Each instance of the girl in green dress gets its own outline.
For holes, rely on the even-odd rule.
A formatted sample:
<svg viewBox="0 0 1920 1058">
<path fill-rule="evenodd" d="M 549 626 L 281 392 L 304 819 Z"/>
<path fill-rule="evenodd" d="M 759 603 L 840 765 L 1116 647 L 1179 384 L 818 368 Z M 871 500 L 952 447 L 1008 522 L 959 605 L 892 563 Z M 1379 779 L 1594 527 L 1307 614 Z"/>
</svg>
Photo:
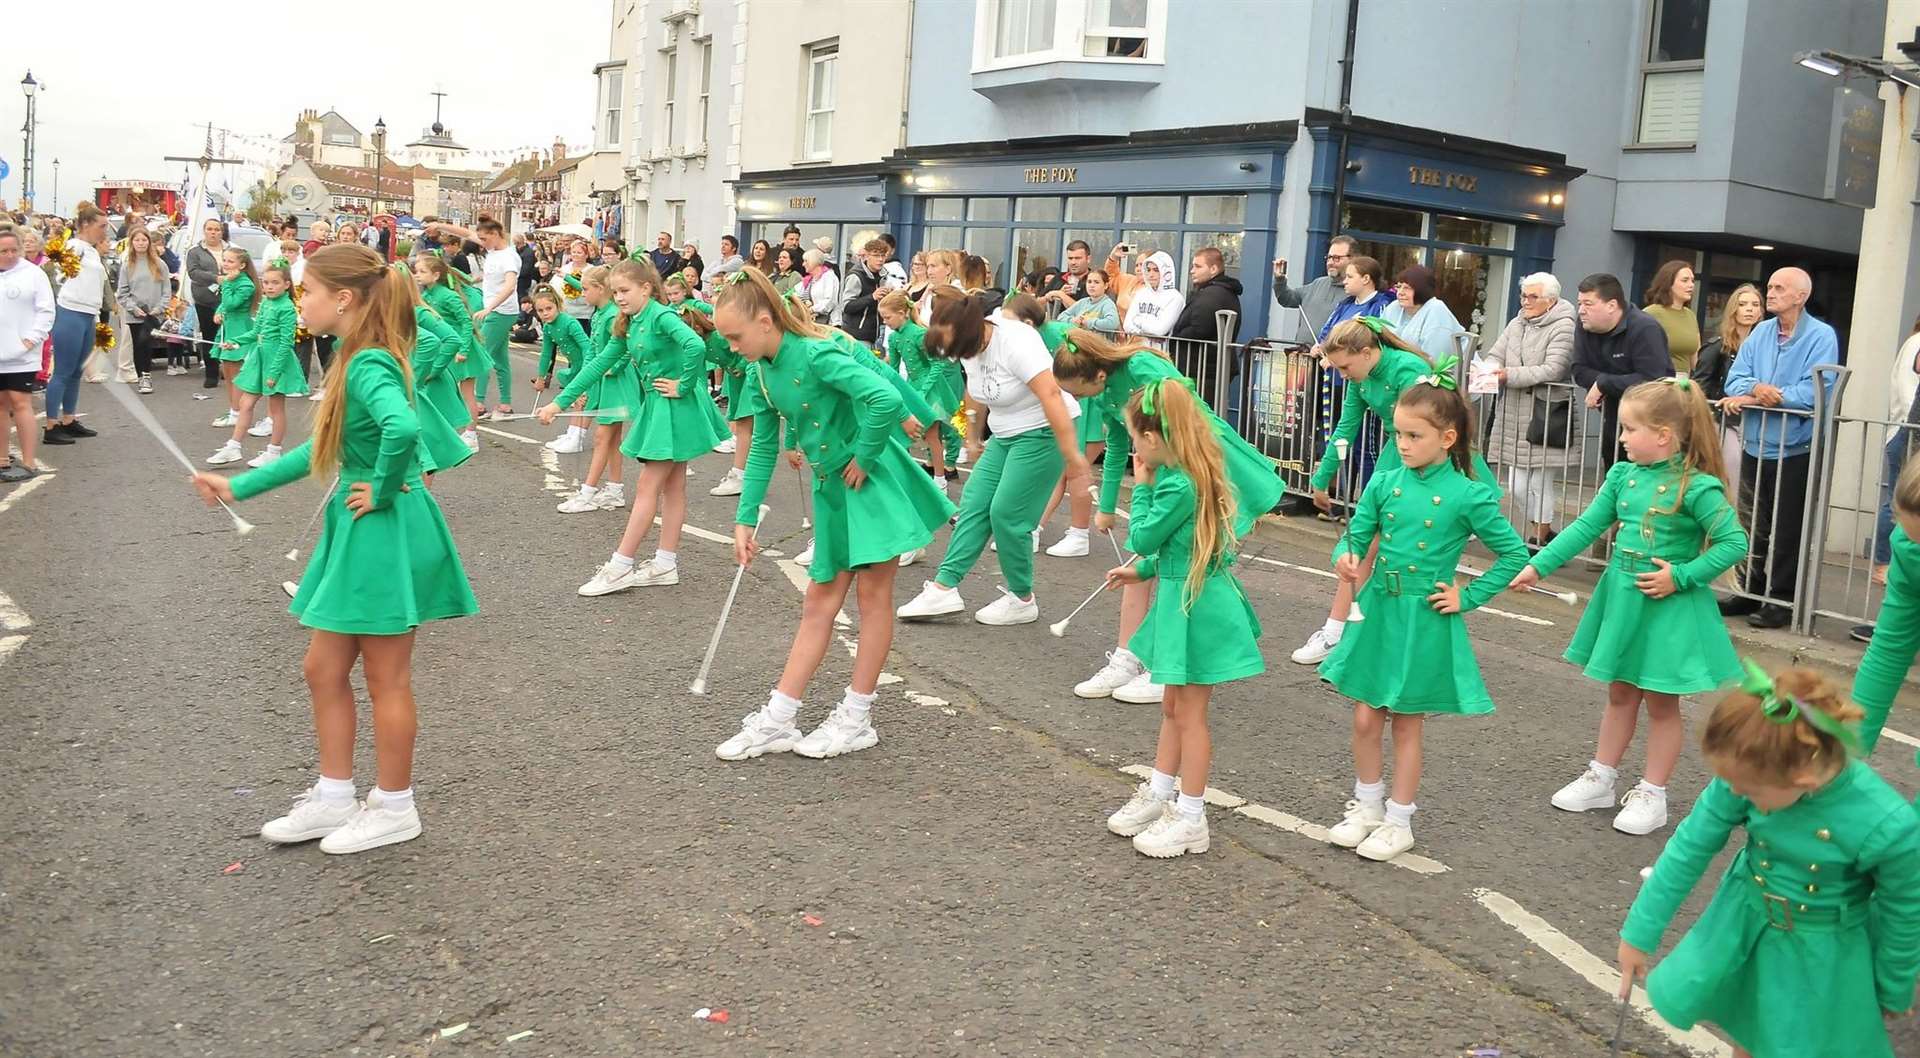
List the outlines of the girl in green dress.
<svg viewBox="0 0 1920 1058">
<path fill-rule="evenodd" d="M 229 412 L 211 423 L 217 428 L 229 428 L 241 422 L 239 411 L 240 395 L 232 382 L 253 345 L 253 317 L 259 303 L 258 276 L 248 251 L 236 246 L 229 246 L 223 253 L 221 261 L 222 269 L 218 287 L 220 298 L 214 316 L 218 331 L 215 344 L 208 349 L 208 356 L 219 362 L 222 381 L 226 383 L 229 400 Z"/>
<path fill-rule="evenodd" d="M 1709 1021 L 1731 1040 L 1742 1058 L 1894 1058 L 1886 1021 L 1911 1011 L 1920 967 L 1920 819 L 1903 797 L 1862 761 L 1849 758 L 1860 746 L 1854 727 L 1862 712 L 1815 672 L 1797 668 L 1772 677 L 1749 660 L 1740 687 L 1715 706 L 1702 735 L 1702 751 L 1715 776 L 1670 838 L 1626 916 L 1618 953 L 1622 996 L 1642 977 L 1654 1010 L 1681 1029 Z M 1746 834 L 1702 916 L 1650 974 L 1647 967 L 1673 917 L 1737 828 Z"/>
<path fill-rule="evenodd" d="M 681 304 L 680 317 L 704 342 L 706 365 L 720 377 L 721 393 L 727 405 L 725 415 L 731 436 L 714 450 L 731 456 L 732 464 L 719 482 L 709 491 L 709 495 L 720 497 L 739 496 L 743 490 L 744 471 L 752 439 L 753 411 L 745 405 L 742 395 L 747 363 L 714 328 L 710 309 L 701 309 L 704 302 L 691 301 Z"/>
<path fill-rule="evenodd" d="M 430 488 L 436 474 L 465 464 L 475 452 L 464 444 L 460 431 L 471 423 L 470 414 L 447 371 L 453 356 L 463 346 L 460 336 L 421 301 L 415 289 L 410 304 L 416 327 L 416 342 L 408 361 L 414 373 L 416 411 L 419 418 L 422 478 Z M 397 261 L 391 266 L 405 275 L 411 288 L 415 283 L 413 275 L 406 265 Z"/>
<path fill-rule="evenodd" d="M 1378 540 L 1377 567 L 1357 594 L 1366 604 L 1368 618 L 1347 634 L 1319 669 L 1321 677 L 1354 701 L 1352 744 L 1356 766 L 1354 793 L 1342 821 L 1330 829 L 1329 841 L 1374 861 L 1388 861 L 1413 846 L 1412 818 L 1423 764 L 1424 718 L 1429 715 L 1480 715 L 1495 709 L 1483 683 L 1462 615 L 1490 601 L 1522 570 L 1529 554 L 1523 541 L 1501 512 L 1499 492 L 1473 473 L 1471 414 L 1450 372 L 1423 376 L 1401 391 L 1393 411 L 1394 461 L 1376 471 L 1356 505 L 1351 524 L 1334 550 L 1336 574 L 1351 588 L 1362 580 L 1362 558 Z M 1455 570 L 1466 544 L 1475 536 L 1498 558 L 1488 572 L 1462 588 L 1454 583 Z M 1392 800 L 1383 781 L 1382 738 L 1390 715 L 1394 752 Z"/>
<path fill-rule="evenodd" d="M 488 361 L 480 347 L 469 305 L 479 297 L 479 292 L 458 270 L 453 268 L 437 252 L 418 255 L 414 261 L 414 273 L 422 301 L 459 337 L 460 345 L 454 353 L 448 371 L 468 408 L 469 424 L 461 436 L 471 450 L 478 450 L 478 435 L 472 424 L 485 410 L 476 397 L 477 379 L 488 370 Z"/>
<path fill-rule="evenodd" d="M 620 447 L 623 434 L 640 403 L 635 365 L 626 354 L 625 343 L 614 336 L 611 330 L 620 310 L 612 301 L 609 266 L 595 266 L 584 271 L 581 296 L 593 309 L 589 329 L 589 354 L 586 362 L 569 378 L 568 387 L 579 391 L 575 406 L 600 413 L 592 416 L 595 426 L 587 476 L 579 493 L 556 505 L 560 513 L 578 513 L 625 508 Z"/>
<path fill-rule="evenodd" d="M 638 407 L 620 453 L 643 462 L 626 530 L 610 559 L 577 593 L 586 598 L 638 587 L 678 584 L 677 549 L 686 515 L 686 465 L 690 460 L 712 449 L 726 433 L 703 379 L 704 344 L 660 299 L 662 281 L 650 263 L 631 259 L 614 266 L 609 281 L 621 314 L 610 331 L 639 372 Z M 599 357 L 555 399 L 538 411 L 541 423 L 550 425 L 562 408 L 586 389 Z M 651 562 L 636 564 L 633 557 L 652 525 L 657 509 L 661 520 L 660 544 Z"/>
<path fill-rule="evenodd" d="M 729 275 L 716 299 L 715 325 L 731 346 L 749 361 L 742 397 L 754 410 L 754 433 L 734 533 L 737 562 L 745 566 L 759 549 L 753 533 L 780 450 L 781 418 L 787 419 L 790 445 L 810 463 L 815 540 L 801 616 L 784 668 L 764 707 L 745 716 L 739 732 L 715 749 L 720 759 L 739 760 L 791 750 L 817 759 L 858 751 L 878 743 L 869 714 L 893 633 L 892 598 L 898 555 L 926 545 L 955 509 L 907 453 L 906 438 L 924 428 L 908 416 L 898 377 L 866 351 L 849 351 L 785 301 L 758 269 L 748 268 Z M 861 620 L 851 678 L 842 701 L 819 727 L 803 738 L 794 723 L 807 686 L 833 642 L 834 623 L 851 587 L 856 590 Z"/>
<path fill-rule="evenodd" d="M 411 283 L 363 245 L 337 244 L 321 248 L 307 261 L 301 315 L 309 332 L 339 338 L 310 439 L 266 467 L 229 479 L 208 472 L 191 480 L 208 504 L 241 501 L 311 475 L 324 480 L 337 469 L 340 489 L 325 508 L 321 529 L 290 610 L 312 632 L 303 667 L 311 690 L 319 762 L 318 779 L 287 814 L 262 826 L 262 837 L 280 844 L 320 839 L 324 853 L 351 853 L 412 839 L 422 830 L 410 787 L 417 718 L 411 675 L 415 629 L 428 621 L 473 614 L 477 608 L 451 535 L 419 472 L 419 423 L 412 400 L 409 355 L 414 339 Z M 356 717 L 351 671 L 359 660 L 371 699 L 377 781 L 364 803 L 356 802 L 353 763 Z"/>
<path fill-rule="evenodd" d="M 1920 460 L 1909 460 L 1896 482 L 1890 500 L 1897 525 L 1891 537 L 1891 552 L 1886 589 L 1867 650 L 1857 670 L 1851 698 L 1865 710 L 1866 717 L 1861 727 L 1862 755 L 1871 755 L 1883 729 L 1895 696 L 1920 650 L 1920 546 L 1914 539 L 1920 532 Z"/>
<path fill-rule="evenodd" d="M 1112 833 L 1133 838 L 1134 849 L 1154 859 L 1206 852 L 1211 844 L 1203 803 L 1212 752 L 1207 713 L 1214 686 L 1260 674 L 1265 667 L 1258 648 L 1259 622 L 1231 568 L 1237 548 L 1235 492 L 1206 406 L 1179 382 L 1162 379 L 1148 384 L 1129 400 L 1126 425 L 1142 478 L 1134 502 L 1141 515 L 1131 522 L 1127 545 L 1139 558 L 1109 571 L 1108 584 L 1140 584 L 1157 579 L 1161 582 L 1154 606 L 1128 645 L 1164 684 L 1163 715 L 1152 774 L 1106 823 Z"/>
<path fill-rule="evenodd" d="M 1620 437 L 1628 459 L 1614 464 L 1583 515 L 1534 558 L 1513 584 L 1522 592 L 1583 551 L 1608 531 L 1618 529 L 1611 557 L 1564 656 L 1608 688 L 1608 703 L 1600 725 L 1595 756 L 1582 775 L 1552 795 L 1553 807 L 1580 813 L 1622 805 L 1612 826 L 1625 834 L 1644 835 L 1667 825 L 1666 788 L 1686 739 L 1679 696 L 1721 688 L 1740 674 L 1739 664 L 1710 584 L 1747 555 L 1747 536 L 1726 496 L 1720 443 L 1704 395 L 1687 377 L 1681 376 L 1636 385 L 1623 396 L 1619 411 Z M 1650 721 L 1644 778 L 1618 802 L 1615 793 L 1618 767 L 1632 740 L 1643 701 Z"/>
<path fill-rule="evenodd" d="M 234 378 L 234 388 L 240 393 L 238 413 L 231 438 L 206 461 L 212 466 L 236 462 L 243 457 L 242 441 L 261 395 L 266 395 L 272 425 L 269 445 L 247 465 L 257 468 L 281 457 L 287 426 L 286 397 L 304 395 L 307 391 L 306 379 L 294 349 L 294 336 L 298 326 L 291 295 L 291 268 L 284 260 L 276 260 L 260 273 L 261 300 L 254 319 L 252 346 Z"/>
<path fill-rule="evenodd" d="M 882 321 L 889 330 L 887 346 L 888 362 L 897 371 L 904 368 L 909 383 L 938 417 L 937 428 L 930 428 L 926 436 L 934 483 L 944 491 L 950 474 L 958 475 L 949 457 L 957 455 L 961 447 L 961 436 L 949 420 L 964 406 L 964 382 L 958 362 L 927 357 L 924 346 L 926 329 L 913 319 L 914 305 L 905 292 L 896 290 L 880 300 L 877 307 Z"/>
<path fill-rule="evenodd" d="M 1093 530 L 1112 533 L 1120 489 L 1132 447 L 1126 427 L 1126 408 L 1137 393 L 1155 381 L 1182 378 L 1165 354 L 1142 343 L 1119 345 L 1089 330 L 1074 328 L 1053 349 L 1053 365 L 1061 386 L 1106 423 L 1102 435 L 1111 440 L 1104 461 Z M 1116 644 L 1105 666 L 1073 689 L 1082 698 L 1114 697 L 1123 702 L 1149 704 L 1163 701 L 1162 688 L 1127 646 L 1147 612 L 1152 593 L 1150 585 L 1129 585 L 1122 591 Z M 1236 506 L 1235 535 L 1240 538 L 1251 532 L 1258 517 L 1277 505 L 1285 487 L 1269 459 L 1240 436 L 1233 427 L 1208 410 L 1209 427 L 1222 451 Z M 1141 494 L 1136 490 L 1133 506 L 1138 506 Z"/>
<path fill-rule="evenodd" d="M 541 285 L 532 290 L 530 298 L 534 314 L 541 321 L 541 349 L 536 377 L 531 381 L 535 392 L 542 392 L 554 385 L 564 388 L 585 365 L 591 354 L 589 337 L 579 321 L 562 312 L 562 297 L 552 286 Z M 548 450 L 561 454 L 579 453 L 586 448 L 588 415 L 572 416 L 566 433 L 545 445 Z"/>
</svg>

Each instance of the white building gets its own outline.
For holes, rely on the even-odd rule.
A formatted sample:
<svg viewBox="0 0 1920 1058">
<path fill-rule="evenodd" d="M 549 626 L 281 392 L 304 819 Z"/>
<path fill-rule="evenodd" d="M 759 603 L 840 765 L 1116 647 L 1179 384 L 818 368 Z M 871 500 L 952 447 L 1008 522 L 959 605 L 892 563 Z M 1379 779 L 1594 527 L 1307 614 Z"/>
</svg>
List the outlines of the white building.
<svg viewBox="0 0 1920 1058">
<path fill-rule="evenodd" d="M 733 231 L 734 219 L 727 183 L 739 170 L 731 149 L 737 141 L 732 122 L 743 80 L 748 4 L 739 0 L 616 0 L 616 22 L 625 16 L 628 47 L 619 73 L 629 97 L 624 199 L 629 203 L 625 236 L 632 248 L 651 247 L 658 232 L 669 232 L 676 247 L 693 240 L 706 260 L 717 262 L 719 236 Z"/>
</svg>

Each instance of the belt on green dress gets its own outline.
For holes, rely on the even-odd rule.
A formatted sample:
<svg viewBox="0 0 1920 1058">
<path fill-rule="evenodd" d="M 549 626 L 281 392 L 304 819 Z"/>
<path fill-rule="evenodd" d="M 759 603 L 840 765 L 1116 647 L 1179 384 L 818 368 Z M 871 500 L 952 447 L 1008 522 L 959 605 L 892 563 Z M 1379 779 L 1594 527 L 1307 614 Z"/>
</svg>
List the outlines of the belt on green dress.
<svg viewBox="0 0 1920 1058">
<path fill-rule="evenodd" d="M 1403 594 L 1402 578 L 1399 571 L 1392 570 L 1378 571 L 1377 578 L 1381 591 L 1390 596 L 1399 596 Z"/>
<path fill-rule="evenodd" d="M 1769 927 L 1788 932 L 1803 929 L 1819 931 L 1837 931 L 1865 924 L 1869 920 L 1870 904 L 1863 902 L 1838 907 L 1811 907 L 1789 897 L 1767 891 L 1762 875 L 1753 875 L 1753 884 L 1739 886 L 1747 895 L 1748 901 L 1764 914 Z"/>
<path fill-rule="evenodd" d="M 1683 564 L 1696 556 L 1660 556 L 1633 549 L 1616 546 L 1610 560 L 1611 565 L 1628 574 L 1634 574 L 1658 572 L 1660 567 L 1655 564 L 1655 558 L 1667 562 L 1670 566 Z"/>
</svg>

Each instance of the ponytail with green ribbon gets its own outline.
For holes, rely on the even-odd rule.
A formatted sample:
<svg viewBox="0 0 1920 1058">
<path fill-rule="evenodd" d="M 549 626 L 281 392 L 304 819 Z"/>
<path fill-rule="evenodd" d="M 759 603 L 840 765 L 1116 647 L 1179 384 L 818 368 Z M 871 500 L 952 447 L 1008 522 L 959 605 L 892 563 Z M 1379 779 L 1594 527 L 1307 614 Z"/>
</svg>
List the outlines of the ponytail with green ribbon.
<svg viewBox="0 0 1920 1058">
<path fill-rule="evenodd" d="M 1744 673 L 1739 683 L 1740 690 L 1759 699 L 1762 712 L 1770 722 L 1784 725 L 1801 718 L 1818 730 L 1834 738 L 1852 755 L 1859 756 L 1862 752 L 1857 730 L 1851 725 L 1843 723 L 1822 710 L 1801 702 L 1792 696 L 1780 694 L 1771 676 L 1758 664 L 1749 658 L 1742 658 Z"/>
<path fill-rule="evenodd" d="M 1459 390 L 1456 374 L 1460 362 L 1458 357 L 1449 355 L 1433 365 L 1433 373 L 1422 375 L 1416 379 L 1416 383 L 1429 385 L 1436 388 L 1454 392 Z"/>
</svg>

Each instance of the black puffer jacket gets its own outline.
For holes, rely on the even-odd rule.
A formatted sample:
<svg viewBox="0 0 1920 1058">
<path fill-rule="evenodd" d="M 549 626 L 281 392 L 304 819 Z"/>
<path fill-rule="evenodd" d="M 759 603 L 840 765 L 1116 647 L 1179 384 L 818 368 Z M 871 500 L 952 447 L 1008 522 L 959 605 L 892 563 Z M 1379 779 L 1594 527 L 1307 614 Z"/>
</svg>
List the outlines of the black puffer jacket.
<svg viewBox="0 0 1920 1058">
<path fill-rule="evenodd" d="M 1171 338 L 1217 340 L 1218 334 L 1215 312 L 1224 309 L 1236 312 L 1235 333 L 1229 340 L 1236 340 L 1240 321 L 1242 285 L 1239 281 L 1224 273 L 1198 285 L 1190 291 L 1186 302 L 1170 333 Z"/>
</svg>

